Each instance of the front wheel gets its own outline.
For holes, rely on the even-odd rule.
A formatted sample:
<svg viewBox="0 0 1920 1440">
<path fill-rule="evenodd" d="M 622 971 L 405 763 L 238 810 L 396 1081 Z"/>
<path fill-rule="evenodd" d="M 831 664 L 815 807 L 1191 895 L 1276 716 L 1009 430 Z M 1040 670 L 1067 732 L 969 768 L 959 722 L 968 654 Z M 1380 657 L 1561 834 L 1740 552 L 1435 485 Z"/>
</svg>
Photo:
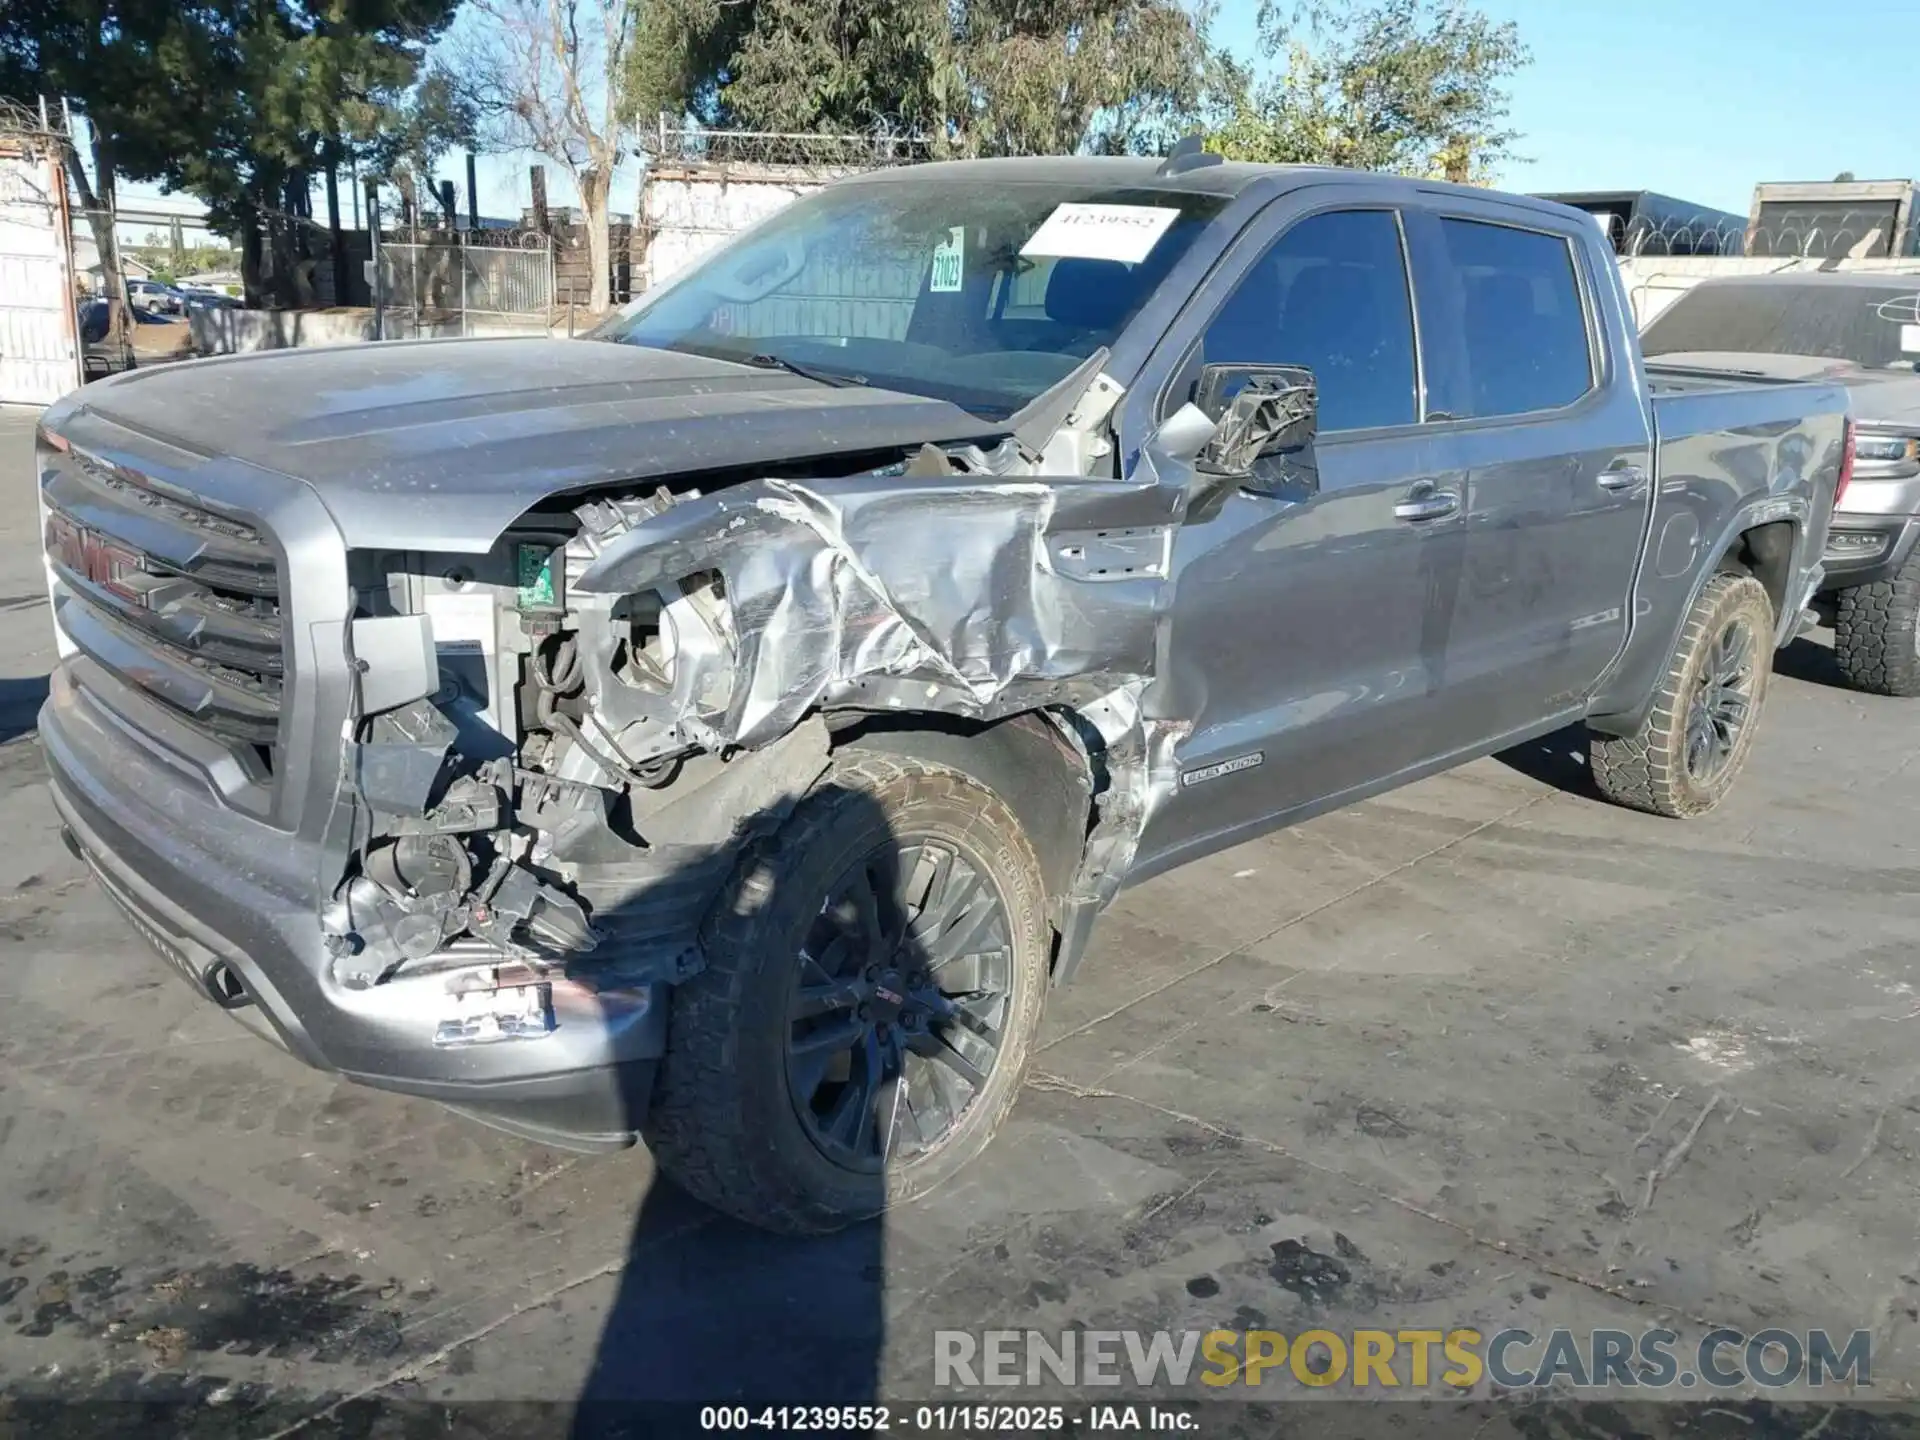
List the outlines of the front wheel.
<svg viewBox="0 0 1920 1440">
<path fill-rule="evenodd" d="M 707 968 L 674 991 L 668 1041 L 645 1134 L 661 1168 L 697 1198 L 752 1224 L 793 1234 L 828 1231 L 930 1191 L 984 1149 L 1012 1106 L 1041 1015 L 1049 952 L 1043 883 L 1033 850 L 1007 804 L 972 777 L 944 766 L 884 755 L 862 754 L 840 760 L 773 838 L 750 850 L 704 934 Z"/>
<path fill-rule="evenodd" d="M 1747 759 L 1771 673 L 1774 621 L 1772 604 L 1763 586 L 1748 575 L 1715 574 L 1693 606 L 1647 717 L 1631 737 L 1593 736 L 1590 746 L 1591 772 L 1601 792 L 1618 804 L 1671 817 L 1690 817 L 1710 811 L 1724 798 Z"/>
<path fill-rule="evenodd" d="M 1836 608 L 1835 659 L 1844 677 L 1851 687 L 1871 693 L 1900 697 L 1920 696 L 1920 552 L 1918 548 L 1891 579 L 1841 590 Z"/>
</svg>

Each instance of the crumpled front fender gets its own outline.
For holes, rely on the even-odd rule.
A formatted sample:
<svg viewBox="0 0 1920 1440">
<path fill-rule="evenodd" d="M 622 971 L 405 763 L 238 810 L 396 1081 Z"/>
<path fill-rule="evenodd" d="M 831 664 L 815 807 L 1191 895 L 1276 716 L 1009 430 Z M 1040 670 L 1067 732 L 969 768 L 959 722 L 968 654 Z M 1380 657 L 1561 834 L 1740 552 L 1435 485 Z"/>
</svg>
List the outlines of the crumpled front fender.
<svg viewBox="0 0 1920 1440">
<path fill-rule="evenodd" d="M 817 482 L 765 479 L 672 505 L 613 541 L 574 584 L 575 594 L 621 596 L 667 586 L 700 571 L 720 573 L 730 616 L 730 653 L 703 662 L 730 666 L 725 684 L 675 684 L 676 692 L 707 696 L 688 729 L 705 744 L 752 746 L 768 743 L 820 706 L 926 711 L 990 718 L 1040 706 L 1088 700 L 1150 677 L 1179 507 L 1179 494 L 1157 484 L 966 475 L 945 477 L 904 475 Z"/>
</svg>

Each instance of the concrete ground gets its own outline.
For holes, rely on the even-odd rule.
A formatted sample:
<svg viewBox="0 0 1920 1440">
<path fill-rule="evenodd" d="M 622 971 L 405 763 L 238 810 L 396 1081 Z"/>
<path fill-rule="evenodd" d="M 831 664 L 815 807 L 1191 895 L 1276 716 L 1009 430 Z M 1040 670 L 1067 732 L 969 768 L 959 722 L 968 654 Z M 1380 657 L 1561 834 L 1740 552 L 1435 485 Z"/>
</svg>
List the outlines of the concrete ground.
<svg viewBox="0 0 1920 1440">
<path fill-rule="evenodd" d="M 1910 817 L 1920 811 L 1920 708 L 1838 689 L 1820 636 L 1786 654 L 1745 780 L 1722 811 L 1686 826 L 1613 809 L 1595 798 L 1564 736 L 1239 848 L 1129 893 L 1103 922 L 1080 983 L 1052 995 L 1043 1048 L 1010 1125 L 981 1164 L 935 1199 L 825 1242 L 782 1242 L 719 1219 L 658 1181 L 644 1153 L 585 1159 L 509 1139 L 440 1110 L 312 1073 L 237 1029 L 167 974 L 58 843 L 32 724 L 53 655 L 37 554 L 24 414 L 0 417 L 0 915 L 0 1378 L 17 1392 L 83 1399 L 197 1398 L 216 1433 L 346 1432 L 372 1401 L 934 1397 L 935 1329 L 1277 1329 L 1577 1327 L 1871 1330 L 1874 1396 L 1910 1400 L 1920 1379 L 1920 971 L 1912 944 L 1920 900 Z M 1786 1430 L 1724 1403 L 1689 1434 L 1868 1433 L 1846 1410 Z M 1242 1404 L 1207 1411 L 1202 1433 L 1262 1430 L 1269 1412 Z M 1537 1432 L 1510 1406 L 1463 1411 L 1487 1436 Z M 1355 1434 L 1353 1407 L 1273 1412 Z"/>
</svg>

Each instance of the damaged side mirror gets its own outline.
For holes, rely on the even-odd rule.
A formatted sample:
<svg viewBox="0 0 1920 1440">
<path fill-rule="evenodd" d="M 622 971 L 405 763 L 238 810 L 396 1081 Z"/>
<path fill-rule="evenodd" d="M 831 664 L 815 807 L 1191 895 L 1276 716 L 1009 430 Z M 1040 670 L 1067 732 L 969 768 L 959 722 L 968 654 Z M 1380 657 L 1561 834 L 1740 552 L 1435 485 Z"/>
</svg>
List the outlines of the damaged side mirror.
<svg viewBox="0 0 1920 1440">
<path fill-rule="evenodd" d="M 1304 367 L 1210 364 L 1203 367 L 1196 389 L 1194 405 L 1216 423 L 1215 434 L 1194 460 L 1197 470 L 1220 477 L 1248 476 L 1261 458 L 1303 452 L 1313 443 L 1317 428 L 1317 386 L 1312 372 Z"/>
</svg>

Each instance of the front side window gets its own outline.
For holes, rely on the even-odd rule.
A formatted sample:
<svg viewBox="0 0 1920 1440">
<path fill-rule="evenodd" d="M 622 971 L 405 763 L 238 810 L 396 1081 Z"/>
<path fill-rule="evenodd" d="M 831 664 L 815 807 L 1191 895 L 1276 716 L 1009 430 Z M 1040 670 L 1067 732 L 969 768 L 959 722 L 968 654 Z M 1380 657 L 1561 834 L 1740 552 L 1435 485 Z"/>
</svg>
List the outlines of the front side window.
<svg viewBox="0 0 1920 1440">
<path fill-rule="evenodd" d="M 1467 396 L 1473 417 L 1516 415 L 1555 409 L 1578 400 L 1594 386 L 1592 347 L 1570 242 L 1563 236 L 1445 217 L 1439 221 L 1449 265 L 1460 284 L 1463 351 L 1468 373 Z"/>
<path fill-rule="evenodd" d="M 1319 394 L 1318 430 L 1328 432 L 1415 423 L 1418 417 L 1414 324 L 1399 225 L 1391 211 L 1358 210 L 1322 213 L 1300 221 L 1279 238 L 1249 270 L 1209 325 L 1202 345 L 1204 363 L 1305 366 L 1314 372 Z"/>
<path fill-rule="evenodd" d="M 987 418 L 1004 418 L 1054 386 L 1101 346 L 1110 346 L 1226 202 L 1221 196 L 1101 185 L 902 176 L 829 188 L 801 200 L 655 290 L 594 333 L 593 338 L 763 364 L 775 361 L 952 402 Z"/>
</svg>

